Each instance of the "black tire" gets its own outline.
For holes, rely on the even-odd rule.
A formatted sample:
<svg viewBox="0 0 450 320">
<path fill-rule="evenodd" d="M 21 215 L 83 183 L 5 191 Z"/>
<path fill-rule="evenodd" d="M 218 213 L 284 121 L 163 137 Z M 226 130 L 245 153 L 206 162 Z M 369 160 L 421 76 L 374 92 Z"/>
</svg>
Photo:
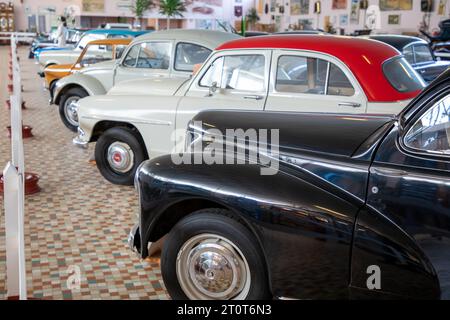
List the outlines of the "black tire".
<svg viewBox="0 0 450 320">
<path fill-rule="evenodd" d="M 69 129 L 74 132 L 77 132 L 78 125 L 76 125 L 69 120 L 66 116 L 65 109 L 66 102 L 70 99 L 74 98 L 75 99 L 81 99 L 87 96 L 88 96 L 88 94 L 84 89 L 80 88 L 72 88 L 68 90 L 61 96 L 61 98 L 59 102 L 59 111 L 61 119 L 65 126 Z"/>
<path fill-rule="evenodd" d="M 98 169 L 105 179 L 114 184 L 125 185 L 133 185 L 134 181 L 134 176 L 139 165 L 147 158 L 146 156 L 145 147 L 138 134 L 133 131 L 132 129 L 124 127 L 116 127 L 107 130 L 101 135 L 96 144 L 95 151 L 95 158 Z M 121 142 L 127 144 L 133 152 L 134 156 L 133 164 L 130 170 L 124 173 L 118 172 L 111 167 L 108 161 L 107 156 L 109 147 L 116 142 Z"/>
<path fill-rule="evenodd" d="M 253 235 L 247 228 L 230 216 L 231 212 L 221 209 L 204 209 L 195 212 L 184 218 L 175 225 L 168 235 L 164 243 L 161 255 L 161 266 L 162 276 L 166 287 L 171 297 L 177 300 L 184 300 L 188 299 L 179 283 L 176 271 L 176 263 L 179 252 L 184 243 L 195 236 L 204 233 L 212 233 L 226 238 L 233 242 L 239 249 L 242 253 L 247 261 L 250 271 L 251 283 L 249 291 L 245 299 L 252 300 L 271 299 L 272 295 L 270 292 L 265 260 L 262 252 Z"/>
</svg>

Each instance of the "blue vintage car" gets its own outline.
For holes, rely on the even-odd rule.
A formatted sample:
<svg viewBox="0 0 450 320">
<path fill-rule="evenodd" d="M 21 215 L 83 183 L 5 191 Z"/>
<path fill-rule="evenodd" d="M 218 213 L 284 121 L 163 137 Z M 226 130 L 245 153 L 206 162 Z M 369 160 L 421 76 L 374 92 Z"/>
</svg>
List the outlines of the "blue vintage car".
<svg viewBox="0 0 450 320">
<path fill-rule="evenodd" d="M 44 68 L 50 65 L 61 64 L 70 64 L 74 63 L 86 45 L 91 41 L 112 38 L 129 38 L 136 37 L 151 31 L 135 31 L 124 29 L 94 29 L 84 33 L 80 40 L 72 47 L 60 47 L 42 48 L 35 51 L 35 57 L 43 69 Z"/>
<path fill-rule="evenodd" d="M 47 48 L 56 47 L 56 44 L 53 33 L 48 36 L 39 36 L 33 40 L 32 45 L 31 43 L 29 54 L 29 58 L 31 59 L 35 57 L 35 52 L 43 48 Z M 67 29 L 67 47 L 69 48 L 74 46 L 80 39 L 83 34 L 86 30 L 76 29 Z"/>
<path fill-rule="evenodd" d="M 450 67 L 450 61 L 438 60 L 430 48 L 428 43 L 422 39 L 416 37 L 397 35 L 373 35 L 368 38 L 384 42 L 398 49 L 405 57 L 405 58 L 427 83 L 431 82 L 433 80 L 448 68 Z"/>
</svg>

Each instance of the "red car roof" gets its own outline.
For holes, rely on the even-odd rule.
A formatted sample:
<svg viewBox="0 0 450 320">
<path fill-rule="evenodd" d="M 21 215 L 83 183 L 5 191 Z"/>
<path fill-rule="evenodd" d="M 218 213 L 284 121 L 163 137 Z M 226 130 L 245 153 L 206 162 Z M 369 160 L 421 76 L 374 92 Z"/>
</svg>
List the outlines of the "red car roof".
<svg viewBox="0 0 450 320">
<path fill-rule="evenodd" d="M 400 55 L 400 52 L 388 45 L 374 40 L 352 37 L 321 35 L 271 35 L 245 38 L 228 42 L 218 47 L 217 50 L 250 49 L 283 49 L 308 50 L 332 55 L 346 64 L 359 82 L 369 101 L 374 102 L 391 102 L 413 98 L 421 91 L 407 92 L 399 92 L 390 84 L 384 75 L 382 69 L 382 64 L 388 59 Z"/>
</svg>

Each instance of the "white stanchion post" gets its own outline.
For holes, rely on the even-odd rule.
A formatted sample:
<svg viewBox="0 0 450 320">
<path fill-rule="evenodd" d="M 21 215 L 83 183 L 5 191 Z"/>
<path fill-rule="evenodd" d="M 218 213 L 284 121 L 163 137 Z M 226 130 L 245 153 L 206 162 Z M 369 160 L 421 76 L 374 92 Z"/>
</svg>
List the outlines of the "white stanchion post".
<svg viewBox="0 0 450 320">
<path fill-rule="evenodd" d="M 14 94 L 10 97 L 11 105 L 11 127 L 12 161 L 7 164 L 4 171 L 4 195 L 5 217 L 6 246 L 7 266 L 7 291 L 8 297 L 18 296 L 22 300 L 26 300 L 27 296 L 26 281 L 26 272 L 24 242 L 24 203 L 25 195 L 24 174 L 25 176 L 23 143 L 22 136 L 21 93 L 20 70 L 15 50 L 16 46 L 15 37 L 11 35 L 11 41 L 13 72 L 13 90 Z"/>
</svg>

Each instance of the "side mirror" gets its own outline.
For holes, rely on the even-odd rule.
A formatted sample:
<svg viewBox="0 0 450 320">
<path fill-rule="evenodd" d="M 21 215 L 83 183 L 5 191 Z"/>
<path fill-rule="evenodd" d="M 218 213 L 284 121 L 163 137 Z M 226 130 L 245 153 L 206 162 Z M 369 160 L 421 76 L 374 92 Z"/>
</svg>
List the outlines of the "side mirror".
<svg viewBox="0 0 450 320">
<path fill-rule="evenodd" d="M 217 83 L 215 80 L 209 87 L 209 91 L 207 96 L 205 97 L 209 97 L 213 96 L 216 91 L 217 91 L 218 87 Z"/>
</svg>

